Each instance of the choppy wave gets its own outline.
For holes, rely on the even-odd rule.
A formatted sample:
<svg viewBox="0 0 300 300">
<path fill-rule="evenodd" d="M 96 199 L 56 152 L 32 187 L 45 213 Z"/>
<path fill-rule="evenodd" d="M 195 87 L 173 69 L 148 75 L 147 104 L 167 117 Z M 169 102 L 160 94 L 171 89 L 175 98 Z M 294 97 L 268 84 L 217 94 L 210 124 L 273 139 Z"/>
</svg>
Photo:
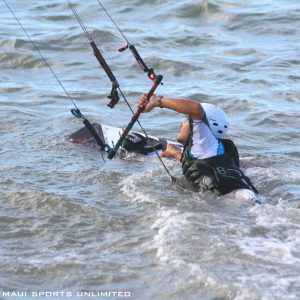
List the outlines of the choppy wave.
<svg viewBox="0 0 300 300">
<path fill-rule="evenodd" d="M 23 69 L 38 68 L 44 65 L 40 58 L 35 58 L 30 55 L 23 55 L 19 53 L 15 52 L 10 52 L 12 53 L 1 53 L 0 58 L 1 67 L 3 68 L 12 69 L 19 69 L 17 68 Z"/>
</svg>

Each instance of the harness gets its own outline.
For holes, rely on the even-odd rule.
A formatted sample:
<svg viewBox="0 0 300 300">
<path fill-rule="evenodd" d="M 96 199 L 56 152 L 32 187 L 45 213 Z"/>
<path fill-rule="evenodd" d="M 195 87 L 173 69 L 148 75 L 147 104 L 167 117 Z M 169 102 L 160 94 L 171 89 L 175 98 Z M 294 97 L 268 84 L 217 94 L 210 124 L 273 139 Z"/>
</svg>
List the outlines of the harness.
<svg viewBox="0 0 300 300">
<path fill-rule="evenodd" d="M 256 193 L 258 193 L 257 189 L 253 185 L 250 180 L 239 167 L 239 157 L 237 149 L 233 142 L 227 139 L 220 139 L 219 141 L 223 143 L 225 150 L 225 154 L 204 159 L 191 159 L 188 153 L 188 148 L 187 146 L 182 156 L 182 169 L 185 177 L 193 186 L 198 188 L 198 190 L 205 191 L 209 190 L 219 195 L 223 195 L 237 189 L 249 189 Z"/>
</svg>

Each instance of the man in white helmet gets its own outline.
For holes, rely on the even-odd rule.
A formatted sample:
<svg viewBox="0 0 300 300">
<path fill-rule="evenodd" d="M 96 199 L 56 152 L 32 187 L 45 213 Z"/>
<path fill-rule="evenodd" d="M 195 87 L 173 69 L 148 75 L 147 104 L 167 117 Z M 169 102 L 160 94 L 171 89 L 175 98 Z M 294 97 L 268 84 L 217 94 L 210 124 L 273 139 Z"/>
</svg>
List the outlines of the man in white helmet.
<svg viewBox="0 0 300 300">
<path fill-rule="evenodd" d="M 144 112 L 149 112 L 155 107 L 167 108 L 183 114 L 187 115 L 186 119 L 180 126 L 180 132 L 177 137 L 177 141 L 181 143 L 185 146 L 184 150 L 182 154 L 170 145 L 163 154 L 163 156 L 172 156 L 177 159 L 181 158 L 183 174 L 190 188 L 203 191 L 208 190 L 213 192 L 218 195 L 225 194 L 238 189 L 249 189 L 256 193 L 258 192 L 239 167 L 239 158 L 237 148 L 231 140 L 223 139 L 228 127 L 228 121 L 224 112 L 219 108 L 213 105 L 205 103 L 201 104 L 193 100 L 152 96 L 147 103 L 147 95 L 143 94 L 140 98 L 138 104 L 139 108 L 145 106 Z"/>
</svg>

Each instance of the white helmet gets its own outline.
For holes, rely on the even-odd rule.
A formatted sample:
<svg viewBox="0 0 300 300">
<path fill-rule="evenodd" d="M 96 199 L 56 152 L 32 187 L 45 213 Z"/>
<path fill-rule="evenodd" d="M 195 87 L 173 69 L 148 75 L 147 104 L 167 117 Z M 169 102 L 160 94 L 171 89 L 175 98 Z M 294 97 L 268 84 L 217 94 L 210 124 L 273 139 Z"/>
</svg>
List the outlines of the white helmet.
<svg viewBox="0 0 300 300">
<path fill-rule="evenodd" d="M 224 138 L 228 129 L 229 122 L 227 116 L 224 111 L 220 108 L 212 104 L 206 103 L 201 103 L 202 106 L 206 114 L 207 119 L 211 130 L 215 137 L 219 139 L 220 138 Z"/>
</svg>

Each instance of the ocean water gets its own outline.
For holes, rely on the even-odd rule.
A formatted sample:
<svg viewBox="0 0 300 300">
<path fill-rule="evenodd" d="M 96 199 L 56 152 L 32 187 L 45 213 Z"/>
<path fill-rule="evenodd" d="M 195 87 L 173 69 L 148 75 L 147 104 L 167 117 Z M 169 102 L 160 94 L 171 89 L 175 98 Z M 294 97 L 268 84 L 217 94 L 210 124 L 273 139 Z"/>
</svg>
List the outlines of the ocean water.
<svg viewBox="0 0 300 300">
<path fill-rule="evenodd" d="M 0 152 L 1 165 L 0 186 L 0 299 L 152 299 L 250 299 L 300 299 L 300 175 L 299 171 L 300 105 L 300 2 L 296 0 L 255 0 L 249 1 L 217 0 L 205 1 L 135 0 L 125 1 L 102 1 L 131 43 L 135 45 L 148 65 L 164 76 L 164 84 L 157 89 L 158 94 L 173 97 L 185 97 L 218 105 L 226 111 L 230 120 L 229 136 L 238 146 L 244 170 L 260 191 L 259 198 L 264 204 L 258 205 L 230 196 L 216 198 L 206 193 L 198 194 L 183 190 L 172 184 L 157 159 L 115 159 L 104 163 L 97 149 L 72 144 L 66 138 L 83 125 L 69 113 L 73 106 L 4 3 L 0 1 Z M 122 99 L 113 111 L 107 106 L 111 83 L 93 55 L 89 43 L 65 1 L 50 0 L 28 1 L 6 0 L 13 10 L 82 112 L 92 121 L 122 127 L 129 122 L 132 114 Z M 126 43 L 96 1 L 74 1 L 75 8 L 116 76 L 133 110 L 140 94 L 148 91 L 152 83 L 138 66 L 129 51 L 120 53 L 116 50 Z M 175 139 L 182 116 L 170 111 L 157 109 L 141 116 L 140 121 L 149 134 Z M 172 174 L 180 175 L 180 164 L 170 160 L 165 162 Z"/>
</svg>

